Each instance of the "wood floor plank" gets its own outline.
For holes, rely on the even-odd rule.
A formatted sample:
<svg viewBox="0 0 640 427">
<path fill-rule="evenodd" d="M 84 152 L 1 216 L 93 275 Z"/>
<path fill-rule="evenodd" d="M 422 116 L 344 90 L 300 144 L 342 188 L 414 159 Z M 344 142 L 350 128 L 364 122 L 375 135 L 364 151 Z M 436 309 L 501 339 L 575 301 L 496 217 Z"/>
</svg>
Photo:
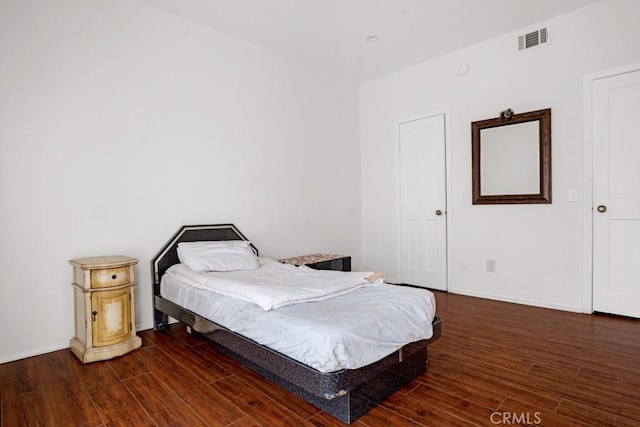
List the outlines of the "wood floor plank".
<svg viewBox="0 0 640 427">
<path fill-rule="evenodd" d="M 413 422 L 428 426 L 476 426 L 481 424 L 468 420 L 466 413 L 459 416 L 454 415 L 453 413 L 445 409 L 434 399 L 426 401 L 421 401 L 408 396 L 396 393 L 391 396 L 381 403 L 381 406 Z"/>
<path fill-rule="evenodd" d="M 76 395 L 70 394 L 69 390 L 76 389 L 78 386 L 70 386 L 64 382 L 54 386 L 48 387 L 45 392 L 49 403 L 48 404 L 55 426 L 75 426 L 79 427 L 84 426 L 102 426 L 104 423 L 98 411 L 89 396 L 85 394 Z"/>
<path fill-rule="evenodd" d="M 369 427 L 384 427 L 393 426 L 414 427 L 427 426 L 423 423 L 417 423 L 385 407 L 379 405 L 375 407 L 358 419 L 359 422 Z"/>
<path fill-rule="evenodd" d="M 523 425 L 527 426 L 534 425 L 538 425 L 560 427 L 593 427 L 592 423 L 585 423 L 585 420 L 578 420 L 556 413 L 555 410 L 539 408 L 532 405 L 507 398 L 491 416 L 490 422 L 495 425 Z"/>
<path fill-rule="evenodd" d="M 212 387 L 228 399 L 233 401 L 240 409 L 249 414 L 259 423 L 264 426 L 285 427 L 308 426 L 312 426 L 312 424 L 268 398 L 262 393 L 249 386 L 238 378 L 231 376 L 211 384 Z"/>
<path fill-rule="evenodd" d="M 233 423 L 234 424 L 229 425 L 229 427 L 262 427 L 262 426 L 250 417 L 246 417 Z"/>
<path fill-rule="evenodd" d="M 318 413 L 319 409 L 297 396 L 292 394 L 282 387 L 266 379 L 260 375 L 246 368 L 240 366 L 236 361 L 216 350 L 209 342 L 195 347 L 200 352 L 220 364 L 224 366 L 230 367 L 238 372 L 240 369 L 242 373 L 238 375 L 242 380 L 263 393 L 286 408 L 297 414 L 301 417 L 307 419 Z"/>
<path fill-rule="evenodd" d="M 234 359 L 218 350 L 210 343 L 207 343 L 194 347 L 197 351 L 205 357 L 213 361 L 218 365 L 231 374 L 248 382 L 250 382 L 253 374 L 252 370 L 244 366 Z"/>
<path fill-rule="evenodd" d="M 50 386 L 63 381 L 68 380 L 69 377 L 76 377 L 77 373 L 75 372 L 71 358 L 73 356 L 69 350 L 60 350 L 57 351 L 33 357 L 33 360 L 40 379 L 44 387 Z"/>
<path fill-rule="evenodd" d="M 206 426 L 206 423 L 183 401 L 168 387 L 155 377 L 154 373 L 148 373 L 123 381 L 136 399 L 158 426 Z"/>
<path fill-rule="evenodd" d="M 188 332 L 187 328 L 183 324 L 179 323 L 173 323 L 168 326 L 167 331 L 175 337 L 190 346 L 195 346 L 209 341 L 206 337 L 198 333 L 194 333 Z"/>
<path fill-rule="evenodd" d="M 2 387 L 2 398 L 6 399 L 24 394 L 33 392 L 42 389 L 42 385 L 40 381 L 35 358 L 31 357 L 26 359 L 10 362 L 6 366 L 3 374 Z"/>
<path fill-rule="evenodd" d="M 149 368 L 142 363 L 136 355 L 138 351 L 133 352 L 107 361 L 108 364 L 118 377 L 122 380 L 130 378 L 147 373 L 149 372 Z M 147 346 L 143 347 L 147 349 Z"/>
<path fill-rule="evenodd" d="M 506 397 L 511 397 L 518 396 L 520 400 L 524 401 L 536 406 L 549 409 L 557 406 L 559 398 L 545 390 L 533 388 L 534 378 L 516 373 L 503 370 L 499 367 L 480 364 L 470 365 L 465 362 L 450 361 L 447 366 L 440 367 L 437 372 L 450 381 L 457 381 L 499 394 Z"/>
<path fill-rule="evenodd" d="M 38 390 L 13 396 L 2 400 L 2 425 L 7 427 L 11 426 L 30 427 L 46 427 L 55 425 L 47 404 L 45 395 L 43 389 Z"/>
<path fill-rule="evenodd" d="M 585 363 L 579 370 L 578 375 L 579 377 L 588 381 L 598 380 L 597 382 L 603 381 L 619 383 L 622 383 L 640 390 L 640 371 L 609 365 L 604 365 L 601 363 Z"/>
<path fill-rule="evenodd" d="M 103 422 L 84 385 L 74 368 L 72 357 L 74 357 L 69 350 L 61 350 L 33 358 L 44 389 L 50 411 L 55 425 L 64 426 L 101 426 Z"/>
<path fill-rule="evenodd" d="M 321 411 L 303 399 L 293 394 L 282 387 L 259 375 L 253 372 L 249 372 L 242 380 L 247 383 L 252 387 L 264 394 L 282 406 L 288 409 L 302 418 L 307 419 Z"/>
<path fill-rule="evenodd" d="M 434 406 L 446 412 L 464 420 L 481 425 L 485 424 L 493 411 L 493 408 L 482 406 L 471 402 L 462 396 L 457 396 L 446 393 L 436 388 L 431 387 L 428 385 L 421 385 L 406 396 L 418 402 L 423 402 L 430 406 Z"/>
<path fill-rule="evenodd" d="M 189 345 L 182 341 L 175 338 L 174 335 L 167 332 L 157 332 L 154 337 L 156 345 L 164 351 L 170 354 L 176 361 L 189 368 L 192 372 L 204 381 L 208 383 L 217 381 L 230 375 L 229 372 L 209 358 L 205 357 L 197 348 Z"/>
<path fill-rule="evenodd" d="M 229 400 L 216 391 L 195 375 L 186 367 L 182 366 L 161 349 L 157 347 L 147 347 L 138 351 L 137 356 L 154 374 L 165 385 L 196 412 L 202 420 L 213 426 L 225 426 L 246 417 L 246 413 L 242 411 Z"/>
<path fill-rule="evenodd" d="M 345 424 L 328 414 L 323 412 L 319 412 L 308 419 L 308 421 L 315 427 L 341 427 L 345 425 Z M 357 427 L 362 427 L 366 425 L 359 420 L 358 420 L 350 425 Z"/>
<path fill-rule="evenodd" d="M 58 426 L 101 426 L 103 422 L 82 381 L 73 367 L 72 356 L 67 349 L 36 357 L 37 367 L 45 392 L 54 423 Z"/>
<path fill-rule="evenodd" d="M 134 399 L 131 393 L 106 362 L 96 362 L 88 364 L 83 364 L 74 360 L 74 368 L 80 377 L 99 413 L 106 425 L 127 427 L 134 426 L 151 426 L 155 425 L 143 407 Z"/>
<path fill-rule="evenodd" d="M 590 407 L 625 417 L 633 419 L 640 423 L 640 397 L 636 389 L 628 389 L 622 383 L 612 388 L 606 384 L 589 382 L 573 377 L 563 375 L 557 372 L 553 373 L 541 367 L 534 367 L 531 375 L 537 375 L 536 388 L 545 390 L 546 392 L 555 394 L 563 398 L 577 402 Z"/>
<path fill-rule="evenodd" d="M 571 419 L 580 421 L 595 426 L 622 427 L 636 427 L 640 424 L 638 421 L 594 408 L 590 406 L 582 404 L 566 399 L 562 399 L 557 409 L 557 413 Z"/>
<path fill-rule="evenodd" d="M 229 425 L 229 427 L 262 427 L 257 421 L 250 417 L 244 417 L 244 418 L 234 423 Z"/>
<path fill-rule="evenodd" d="M 478 345 L 473 348 L 467 348 L 452 344 L 443 344 L 438 346 L 434 349 L 430 349 L 430 355 L 435 356 L 442 353 L 456 356 L 456 358 L 462 358 L 471 362 L 478 361 L 485 362 L 489 362 L 510 370 L 522 373 L 526 373 L 536 359 L 527 360 L 520 357 L 516 358 L 500 353 L 496 353 L 495 348 L 489 349 L 480 349 Z"/>
<path fill-rule="evenodd" d="M 424 383 L 430 387 L 465 400 L 466 401 L 486 408 L 495 409 L 502 403 L 505 398 L 504 395 L 487 389 L 487 387 L 481 387 L 475 384 L 471 384 L 461 381 L 452 380 L 448 377 L 444 376 L 437 372 L 430 374 Z"/>
<path fill-rule="evenodd" d="M 141 348 L 148 347 L 146 346 L 156 345 L 155 340 L 154 342 L 154 337 L 156 333 L 157 332 L 152 329 L 149 329 L 145 330 L 137 331 L 137 335 L 141 338 L 142 342 L 142 344 Z"/>
<path fill-rule="evenodd" d="M 523 335 L 517 338 L 517 328 L 506 330 L 502 328 L 497 328 L 470 336 L 466 336 L 462 333 L 458 340 L 452 341 L 456 345 L 471 350 L 480 349 L 488 354 L 495 354 L 497 359 L 517 359 L 530 365 L 534 362 L 570 372 L 575 374 L 581 365 L 581 361 L 575 358 L 567 358 L 567 354 L 581 354 L 572 349 L 568 349 L 564 343 L 548 343 L 538 335 L 532 336 Z M 472 326 L 471 325 L 461 326 L 461 331 Z M 509 366 L 503 362 L 502 366 Z M 535 341 L 535 345 L 530 344 Z"/>
</svg>

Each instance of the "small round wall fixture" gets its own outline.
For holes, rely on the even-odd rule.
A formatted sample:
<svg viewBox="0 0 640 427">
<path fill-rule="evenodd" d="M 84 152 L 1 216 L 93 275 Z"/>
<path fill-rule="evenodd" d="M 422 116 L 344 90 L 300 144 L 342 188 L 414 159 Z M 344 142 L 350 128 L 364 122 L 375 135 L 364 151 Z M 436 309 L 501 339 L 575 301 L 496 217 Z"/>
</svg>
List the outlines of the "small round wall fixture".
<svg viewBox="0 0 640 427">
<path fill-rule="evenodd" d="M 366 41 L 371 43 L 376 42 L 380 39 L 379 38 L 377 35 L 370 35 L 366 37 Z"/>
<path fill-rule="evenodd" d="M 470 68 L 470 67 L 469 63 L 465 62 L 458 65 L 456 72 L 458 76 L 463 76 L 467 74 Z"/>
</svg>

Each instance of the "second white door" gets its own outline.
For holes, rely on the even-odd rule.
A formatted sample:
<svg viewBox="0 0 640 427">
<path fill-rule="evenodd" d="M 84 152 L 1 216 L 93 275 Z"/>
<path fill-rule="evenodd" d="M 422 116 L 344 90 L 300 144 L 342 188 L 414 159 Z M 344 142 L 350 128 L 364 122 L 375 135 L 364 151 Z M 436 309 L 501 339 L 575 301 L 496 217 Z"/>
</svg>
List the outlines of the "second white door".
<svg viewBox="0 0 640 427">
<path fill-rule="evenodd" d="M 400 189 L 401 277 L 402 283 L 441 290 L 447 290 L 446 162 L 445 155 L 445 119 L 444 114 L 401 123 L 399 127 Z"/>
<path fill-rule="evenodd" d="M 593 190 L 593 310 L 640 318 L 640 126 L 638 120 L 640 116 L 640 68 L 632 72 L 626 72 L 592 81 L 592 95 Z"/>
</svg>

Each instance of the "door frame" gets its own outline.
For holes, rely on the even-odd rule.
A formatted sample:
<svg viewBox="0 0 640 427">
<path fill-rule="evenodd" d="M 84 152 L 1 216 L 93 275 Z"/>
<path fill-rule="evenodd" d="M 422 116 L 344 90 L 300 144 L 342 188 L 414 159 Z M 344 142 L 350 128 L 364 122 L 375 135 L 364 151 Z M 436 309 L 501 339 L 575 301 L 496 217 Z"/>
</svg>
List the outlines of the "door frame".
<svg viewBox="0 0 640 427">
<path fill-rule="evenodd" d="M 583 207 L 584 228 L 583 285 L 582 312 L 587 313 L 593 313 L 593 217 L 593 146 L 592 127 L 593 123 L 592 110 L 592 102 L 593 98 L 592 89 L 593 82 L 602 79 L 633 72 L 640 71 L 640 62 L 637 62 L 587 74 L 583 78 L 583 113 L 584 119 L 583 123 L 584 143 L 584 173 L 583 182 L 584 186 Z"/>
<path fill-rule="evenodd" d="M 428 118 L 444 114 L 445 164 L 445 218 L 446 228 L 445 232 L 446 258 L 446 269 L 445 290 L 448 291 L 449 287 L 449 279 L 451 276 L 451 248 L 449 236 L 450 218 L 451 208 L 450 203 L 451 199 L 451 184 L 452 180 L 451 176 L 450 135 L 451 135 L 450 112 L 450 108 L 443 108 L 424 113 L 398 119 L 394 123 L 394 133 L 395 137 L 394 152 L 394 162 L 396 182 L 395 188 L 396 196 L 395 222 L 396 232 L 396 276 L 398 279 L 398 283 L 402 283 L 402 234 L 401 211 L 401 193 L 400 185 L 401 181 L 400 160 L 400 133 L 399 128 L 401 124 L 409 122 Z"/>
</svg>

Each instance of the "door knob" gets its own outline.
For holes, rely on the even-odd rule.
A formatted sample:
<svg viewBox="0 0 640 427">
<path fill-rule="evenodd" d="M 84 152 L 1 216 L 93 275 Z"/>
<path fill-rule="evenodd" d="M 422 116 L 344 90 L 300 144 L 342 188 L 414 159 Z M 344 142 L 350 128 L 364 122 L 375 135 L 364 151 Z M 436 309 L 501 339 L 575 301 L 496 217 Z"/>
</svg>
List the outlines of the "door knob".
<svg viewBox="0 0 640 427">
<path fill-rule="evenodd" d="M 435 214 L 439 216 L 442 215 L 442 211 L 441 210 L 437 210 L 436 209 Z"/>
<path fill-rule="evenodd" d="M 597 207 L 597 211 L 601 213 L 602 213 L 606 212 L 607 208 L 605 205 L 600 205 Z"/>
</svg>

